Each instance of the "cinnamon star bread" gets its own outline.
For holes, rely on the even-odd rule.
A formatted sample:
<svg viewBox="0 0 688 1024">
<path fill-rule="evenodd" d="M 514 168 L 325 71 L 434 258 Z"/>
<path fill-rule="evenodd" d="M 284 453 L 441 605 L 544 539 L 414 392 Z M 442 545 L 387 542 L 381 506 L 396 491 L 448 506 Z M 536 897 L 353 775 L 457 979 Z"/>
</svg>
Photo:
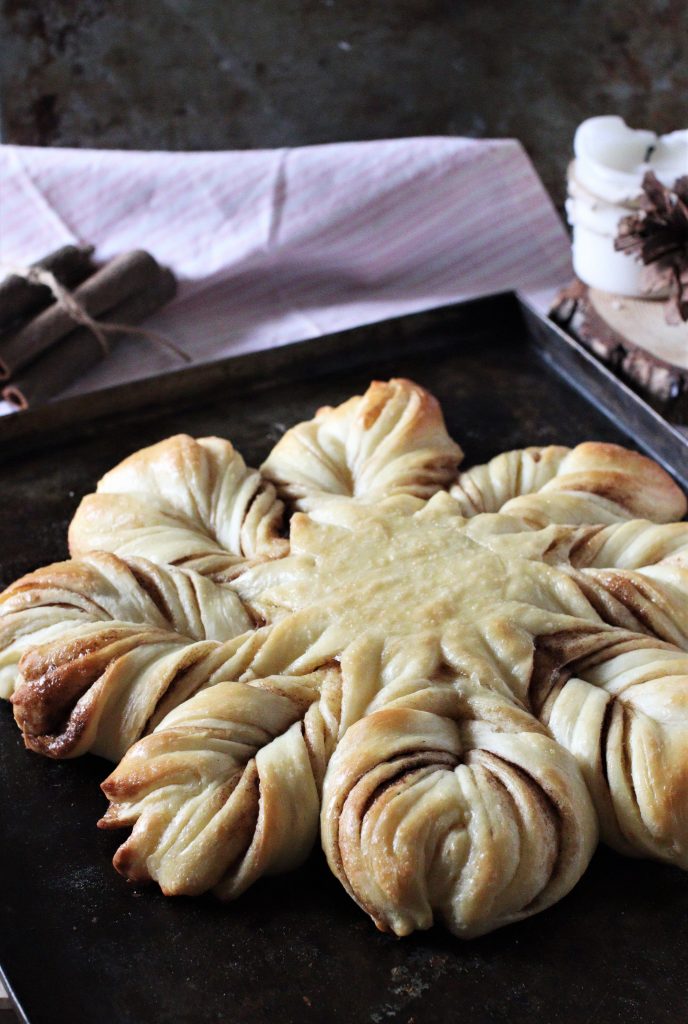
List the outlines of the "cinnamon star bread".
<svg viewBox="0 0 688 1024">
<path fill-rule="evenodd" d="M 303 863 L 319 834 L 330 868 L 379 928 L 403 935 L 441 921 L 457 936 L 472 937 L 539 912 L 568 893 L 585 870 L 599 837 L 623 854 L 655 858 L 688 870 L 688 529 L 685 497 L 659 465 L 627 448 L 597 443 L 514 450 L 459 475 L 461 449 L 449 438 L 436 399 L 411 381 L 394 379 L 290 429 L 257 472 L 226 441 L 179 436 L 134 454 L 110 472 L 82 503 L 69 529 L 72 561 L 36 571 L 13 585 L 0 597 L 0 681 L 30 748 L 57 758 L 92 751 L 120 762 L 102 786 L 110 804 L 100 827 L 131 829 L 113 863 L 132 882 L 155 880 L 168 895 L 214 891 L 223 900 L 236 897 L 261 876 Z"/>
</svg>

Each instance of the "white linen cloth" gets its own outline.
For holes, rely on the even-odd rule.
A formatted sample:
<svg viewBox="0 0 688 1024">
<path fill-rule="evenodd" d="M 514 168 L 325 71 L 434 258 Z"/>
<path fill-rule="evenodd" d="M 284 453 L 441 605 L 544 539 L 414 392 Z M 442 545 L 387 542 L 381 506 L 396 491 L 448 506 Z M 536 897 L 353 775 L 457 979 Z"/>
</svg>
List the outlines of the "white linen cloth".
<svg viewBox="0 0 688 1024">
<path fill-rule="evenodd" d="M 99 260 L 133 248 L 145 248 L 176 273 L 180 285 L 177 299 L 145 323 L 174 340 L 198 362 L 274 346 L 495 291 L 517 289 L 546 297 L 571 277 L 569 242 L 561 221 L 521 145 L 517 141 L 432 137 L 257 151 L 180 153 L 33 148 L 8 145 L 0 147 L 0 261 L 26 264 L 67 243 L 94 244 Z M 118 342 L 108 359 L 75 380 L 65 395 L 84 392 L 178 367 L 174 357 L 141 338 Z"/>
</svg>

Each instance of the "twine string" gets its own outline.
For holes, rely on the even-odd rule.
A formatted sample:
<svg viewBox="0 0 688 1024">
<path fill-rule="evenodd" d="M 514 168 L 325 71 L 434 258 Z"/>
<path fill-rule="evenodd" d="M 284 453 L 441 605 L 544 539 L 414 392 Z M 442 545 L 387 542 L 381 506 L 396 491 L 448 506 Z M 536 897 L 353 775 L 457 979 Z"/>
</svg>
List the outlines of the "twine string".
<svg viewBox="0 0 688 1024">
<path fill-rule="evenodd" d="M 96 321 L 74 296 L 56 277 L 51 271 L 37 266 L 26 267 L 2 262 L 0 267 L 5 273 L 21 277 L 30 283 L 47 286 L 55 298 L 56 303 L 76 323 L 82 325 L 94 335 L 105 357 L 111 354 L 111 347 L 106 335 L 124 333 L 135 335 L 173 353 L 181 360 L 187 363 L 192 362 L 189 354 L 164 335 L 156 331 L 132 325 L 108 321 Z"/>
</svg>

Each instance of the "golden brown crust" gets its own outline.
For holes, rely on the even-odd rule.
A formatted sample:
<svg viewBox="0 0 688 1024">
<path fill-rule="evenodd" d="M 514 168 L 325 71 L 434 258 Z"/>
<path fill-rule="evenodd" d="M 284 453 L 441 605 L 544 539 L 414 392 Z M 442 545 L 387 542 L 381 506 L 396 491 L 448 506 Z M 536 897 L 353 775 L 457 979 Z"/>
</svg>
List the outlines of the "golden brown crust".
<svg viewBox="0 0 688 1024">
<path fill-rule="evenodd" d="M 69 529 L 70 554 L 77 556 L 93 550 L 106 550 L 122 555 L 143 556 L 161 564 L 183 565 L 220 581 L 231 578 L 250 560 L 277 557 L 285 553 L 288 544 L 280 535 L 283 505 L 276 497 L 274 487 L 262 479 L 259 471 L 250 469 L 228 441 L 213 437 L 196 440 L 186 435 L 178 435 L 132 454 L 100 480 L 96 492 L 82 500 Z"/>
<path fill-rule="evenodd" d="M 124 560 L 102 551 L 74 561 L 58 563 L 25 576 L 0 595 L 0 650 L 4 693 L 12 698 L 16 720 L 22 729 L 27 747 L 54 757 L 74 756 L 89 750 L 117 759 L 147 726 L 158 705 L 175 697 L 178 703 L 195 688 L 207 684 L 220 664 L 226 663 L 226 641 L 251 629 L 252 621 L 234 592 L 190 571 L 161 567 L 142 559 Z"/>
<path fill-rule="evenodd" d="M 335 752 L 327 774 L 323 799 L 322 839 L 331 868 L 380 929 L 402 935 L 431 926 L 436 915 L 459 937 L 471 937 L 534 914 L 562 897 L 580 877 L 595 847 L 596 818 L 573 758 L 546 736 L 538 723 L 511 702 L 467 681 L 458 681 L 451 687 L 423 689 L 410 708 L 401 702 L 368 715 L 349 729 Z"/>
<path fill-rule="evenodd" d="M 534 525 L 543 526 L 548 522 L 571 523 L 609 523 L 635 518 L 643 518 L 662 523 L 680 519 L 687 513 L 686 497 L 662 468 L 645 456 L 617 445 L 599 442 L 585 442 L 572 449 L 555 446 L 517 450 L 497 456 L 487 464 L 475 467 L 462 474 L 450 491 L 461 506 L 464 515 L 498 511 L 522 517 Z"/>
<path fill-rule="evenodd" d="M 405 494 L 427 499 L 450 482 L 462 457 L 461 448 L 448 436 L 439 404 L 427 391 L 410 381 L 399 378 L 386 382 L 374 381 L 363 396 L 357 396 L 335 408 L 327 406 L 319 409 L 313 420 L 296 425 L 283 436 L 260 469 L 274 483 L 282 496 L 300 510 L 309 510 L 330 497 L 346 497 L 364 501 L 376 501 L 395 495 Z"/>
<path fill-rule="evenodd" d="M 305 676 L 268 678 L 246 683 L 221 682 L 191 698 L 166 717 L 152 734 L 134 746 L 102 787 L 112 804 L 98 825 L 106 829 L 133 825 L 133 832 L 116 853 L 114 863 L 118 871 L 134 882 L 156 880 L 166 894 L 195 894 L 211 888 L 223 899 L 235 898 L 260 875 L 293 868 L 305 859 L 317 835 L 320 788 L 334 738 L 328 727 L 330 705 L 336 706 L 340 682 L 338 669 L 327 669 Z"/>
<path fill-rule="evenodd" d="M 603 840 L 624 854 L 651 856 L 688 869 L 688 816 L 685 811 L 688 788 L 688 657 L 685 637 L 682 649 L 647 636 L 617 630 L 590 635 L 573 648 L 564 637 L 556 659 L 557 669 L 546 673 L 547 684 L 540 694 L 540 716 L 558 742 L 574 752 L 597 810 Z M 568 645 L 568 655 L 561 654 Z"/>
</svg>

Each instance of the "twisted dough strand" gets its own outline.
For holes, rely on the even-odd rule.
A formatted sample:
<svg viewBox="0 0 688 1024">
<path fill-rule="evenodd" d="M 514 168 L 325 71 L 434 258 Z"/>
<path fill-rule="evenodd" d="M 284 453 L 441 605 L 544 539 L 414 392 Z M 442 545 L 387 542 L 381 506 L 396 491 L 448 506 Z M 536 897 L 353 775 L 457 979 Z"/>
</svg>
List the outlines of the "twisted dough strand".
<svg viewBox="0 0 688 1024">
<path fill-rule="evenodd" d="M 379 928 L 403 936 L 418 928 L 430 928 L 436 915 L 457 935 L 468 938 L 523 918 L 552 904 L 571 889 L 586 867 L 596 843 L 597 825 L 589 797 L 574 759 L 547 736 L 537 721 L 510 701 L 461 679 L 452 685 L 421 687 L 413 701 L 398 701 L 367 716 L 349 728 L 335 750 L 325 779 L 321 834 L 330 867 Z"/>
<path fill-rule="evenodd" d="M 637 569 L 667 561 L 688 568 L 688 522 L 658 524 L 645 520 L 633 520 L 601 528 L 593 528 L 576 542 L 570 554 L 571 564 L 578 567 Z"/>
<path fill-rule="evenodd" d="M 686 759 L 688 744 L 688 653 L 650 637 L 616 629 L 572 637 L 553 636 L 539 640 L 533 683 L 533 700 L 541 718 L 556 739 L 577 758 L 597 810 L 603 839 L 622 853 L 652 857 L 688 868 L 688 782 Z M 547 664 L 554 650 L 555 671 Z M 562 659 L 560 650 L 568 648 L 568 655 Z"/>
<path fill-rule="evenodd" d="M 194 573 L 170 567 L 164 568 L 141 558 L 122 559 L 104 552 L 95 552 L 80 559 L 53 564 L 22 577 L 0 594 L 0 697 L 9 698 L 14 688 L 19 660 L 27 649 L 49 643 L 89 623 L 120 622 L 143 624 L 159 630 L 167 630 L 194 640 L 225 640 L 249 629 L 252 624 L 237 595 Z"/>
<path fill-rule="evenodd" d="M 55 758 L 74 757 L 89 751 L 116 762 L 157 719 L 162 708 L 182 702 L 188 695 L 232 675 L 238 647 L 244 647 L 255 634 L 222 644 L 213 640 L 190 643 L 186 637 L 148 627 L 116 623 L 109 626 L 86 626 L 55 642 L 32 648 L 21 658 L 17 685 L 11 699 L 16 719 L 28 748 Z"/>
<path fill-rule="evenodd" d="M 158 706 L 181 701 L 201 685 L 208 685 L 221 666 L 226 667 L 238 651 L 256 644 L 256 639 L 227 643 L 227 639 L 252 629 L 251 621 L 236 594 L 192 572 L 161 567 L 138 557 L 125 560 L 103 552 L 43 568 L 17 581 L 0 596 L 0 677 L 8 697 L 13 692 L 14 713 L 28 747 L 53 757 L 75 756 L 89 750 L 117 760 L 155 717 Z"/>
<path fill-rule="evenodd" d="M 261 467 L 262 474 L 275 483 L 280 493 L 299 510 L 313 510 L 331 496 L 352 497 L 371 503 L 393 495 L 407 494 L 427 499 L 450 482 L 462 457 L 462 450 L 447 434 L 439 404 L 427 391 L 407 380 L 394 379 L 387 382 L 373 382 L 364 395 L 352 398 L 336 408 L 326 407 L 320 409 L 313 420 L 299 424 L 285 433 Z"/>
<path fill-rule="evenodd" d="M 586 442 L 572 449 L 555 446 L 516 450 L 498 455 L 489 462 L 462 473 L 450 492 L 460 504 L 464 515 L 468 517 L 484 512 L 498 512 L 523 518 L 536 528 L 553 523 L 612 523 L 628 519 L 643 518 L 662 523 L 682 518 L 686 511 L 686 498 L 670 478 L 656 463 L 640 454 L 616 445 L 596 442 Z"/>
<path fill-rule="evenodd" d="M 179 434 L 130 456 L 102 478 L 95 493 L 83 499 L 69 528 L 70 553 L 75 557 L 93 550 L 107 550 L 123 556 L 142 556 L 161 564 L 183 565 L 219 581 L 230 579 L 250 560 L 279 557 L 288 551 L 288 542 L 279 536 L 283 507 L 272 485 L 264 481 L 258 471 L 248 468 L 241 456 L 228 441 L 213 437 L 196 440 Z"/>
<path fill-rule="evenodd" d="M 133 746 L 102 787 L 112 804 L 99 824 L 102 828 L 135 827 L 114 857 L 115 868 L 134 882 L 156 880 L 166 894 L 196 894 L 211 888 L 221 899 L 234 899 L 261 875 L 289 870 L 304 861 L 317 835 L 322 779 L 336 737 L 339 694 L 339 671 L 331 669 L 299 677 L 271 677 L 247 683 L 222 682 L 197 694 L 168 715 L 152 734 Z"/>
<path fill-rule="evenodd" d="M 688 570 L 673 563 L 661 563 L 635 571 L 612 569 L 586 569 L 571 574 L 603 622 L 650 635 L 688 650 Z"/>
</svg>

